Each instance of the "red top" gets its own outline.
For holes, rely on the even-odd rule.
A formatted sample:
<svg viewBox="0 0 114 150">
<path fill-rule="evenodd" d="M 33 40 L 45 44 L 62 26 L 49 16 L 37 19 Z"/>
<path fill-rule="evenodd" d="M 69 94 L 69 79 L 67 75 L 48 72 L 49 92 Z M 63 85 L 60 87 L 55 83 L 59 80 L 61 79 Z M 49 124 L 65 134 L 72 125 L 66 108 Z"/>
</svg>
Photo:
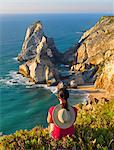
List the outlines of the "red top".
<svg viewBox="0 0 114 150">
<path fill-rule="evenodd" d="M 69 135 L 73 135 L 75 132 L 73 124 L 71 127 L 70 127 L 66 129 L 62 129 L 57 126 L 54 124 L 54 126 L 53 130 L 51 134 L 54 139 L 59 139 L 65 136 Z M 50 123 L 53 123 L 52 114 L 55 107 L 56 106 L 52 106 L 49 110 L 50 115 L 51 119 L 50 117 Z M 77 110 L 74 106 L 73 108 L 75 112 L 76 117 L 77 115 Z"/>
</svg>

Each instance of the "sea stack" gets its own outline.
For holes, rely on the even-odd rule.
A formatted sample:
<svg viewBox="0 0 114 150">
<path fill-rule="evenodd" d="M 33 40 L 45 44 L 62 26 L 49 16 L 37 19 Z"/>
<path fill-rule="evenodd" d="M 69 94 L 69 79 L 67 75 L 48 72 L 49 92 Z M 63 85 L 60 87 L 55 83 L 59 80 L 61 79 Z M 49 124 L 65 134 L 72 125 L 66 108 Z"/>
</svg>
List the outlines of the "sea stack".
<svg viewBox="0 0 114 150">
<path fill-rule="evenodd" d="M 60 54 L 56 48 L 54 42 L 55 41 L 51 38 L 49 38 L 44 35 L 42 23 L 39 20 L 37 23 L 36 21 L 33 25 L 29 26 L 26 32 L 25 40 L 24 40 L 21 53 L 18 56 L 18 60 L 22 63 L 19 67 L 19 73 L 20 73 L 24 76 L 30 78 L 30 80 L 34 82 L 35 83 L 46 83 L 49 85 L 55 84 L 58 80 L 59 82 L 59 75 L 57 67 L 57 63 L 59 62 Z"/>
</svg>

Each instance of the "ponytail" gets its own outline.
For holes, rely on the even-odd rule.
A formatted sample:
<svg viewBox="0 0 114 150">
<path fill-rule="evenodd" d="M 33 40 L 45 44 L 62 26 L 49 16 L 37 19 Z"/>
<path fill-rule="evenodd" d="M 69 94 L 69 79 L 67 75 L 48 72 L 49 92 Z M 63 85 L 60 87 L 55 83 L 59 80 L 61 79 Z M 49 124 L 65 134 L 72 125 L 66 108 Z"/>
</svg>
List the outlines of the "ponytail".
<svg viewBox="0 0 114 150">
<path fill-rule="evenodd" d="M 61 88 L 58 92 L 58 96 L 62 101 L 62 105 L 61 103 L 62 107 L 63 108 L 69 111 L 68 108 L 68 104 L 67 100 L 69 97 L 69 91 L 65 88 Z"/>
<path fill-rule="evenodd" d="M 68 103 L 66 99 L 65 102 L 61 104 L 62 106 L 62 108 L 67 109 L 65 110 L 69 111 L 68 107 Z"/>
</svg>

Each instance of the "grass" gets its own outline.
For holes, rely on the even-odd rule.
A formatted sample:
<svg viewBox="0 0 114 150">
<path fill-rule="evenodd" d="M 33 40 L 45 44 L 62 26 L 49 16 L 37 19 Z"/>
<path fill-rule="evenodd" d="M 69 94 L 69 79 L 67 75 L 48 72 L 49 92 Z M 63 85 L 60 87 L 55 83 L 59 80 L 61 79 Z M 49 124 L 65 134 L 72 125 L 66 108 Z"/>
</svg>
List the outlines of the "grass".
<svg viewBox="0 0 114 150">
<path fill-rule="evenodd" d="M 99 19 L 99 23 L 101 23 L 105 18 L 109 18 L 110 22 L 109 20 L 109 24 L 113 23 L 114 21 L 114 16 L 103 16 Z"/>
<path fill-rule="evenodd" d="M 95 102 L 86 106 L 86 105 L 79 104 L 80 109 L 78 110 L 78 114 L 77 119 L 75 123 L 75 136 L 71 137 L 67 136 L 62 138 L 61 140 L 57 141 L 53 139 L 49 136 L 48 130 L 46 127 L 45 129 L 39 126 L 36 127 L 29 131 L 27 130 L 23 130 L 17 131 L 13 134 L 5 136 L 0 137 L 0 150 L 45 150 L 50 149 L 63 148 L 68 150 L 72 149 L 73 146 L 75 146 L 77 150 L 107 150 L 110 148 L 114 149 L 113 145 L 114 135 L 114 101 L 110 101 L 106 102 L 104 101 L 100 101 L 96 103 Z"/>
</svg>

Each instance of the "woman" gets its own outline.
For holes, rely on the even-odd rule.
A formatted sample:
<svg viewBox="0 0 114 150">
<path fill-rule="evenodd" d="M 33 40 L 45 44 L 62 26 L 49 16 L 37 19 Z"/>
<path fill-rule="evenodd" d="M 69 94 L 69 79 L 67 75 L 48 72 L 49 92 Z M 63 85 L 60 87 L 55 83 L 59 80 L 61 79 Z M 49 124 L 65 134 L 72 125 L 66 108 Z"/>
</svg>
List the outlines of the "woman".
<svg viewBox="0 0 114 150">
<path fill-rule="evenodd" d="M 51 107 L 48 112 L 47 122 L 49 123 L 51 127 L 50 126 L 51 137 L 57 140 L 58 140 L 63 137 L 67 135 L 68 135 L 72 136 L 74 133 L 75 132 L 74 127 L 73 125 L 76 119 L 77 114 L 77 110 L 76 108 L 69 105 L 67 101 L 67 100 L 69 97 L 69 93 L 67 89 L 65 88 L 61 88 L 58 92 L 58 96 L 57 96 L 60 103 L 60 104 Z"/>
</svg>

